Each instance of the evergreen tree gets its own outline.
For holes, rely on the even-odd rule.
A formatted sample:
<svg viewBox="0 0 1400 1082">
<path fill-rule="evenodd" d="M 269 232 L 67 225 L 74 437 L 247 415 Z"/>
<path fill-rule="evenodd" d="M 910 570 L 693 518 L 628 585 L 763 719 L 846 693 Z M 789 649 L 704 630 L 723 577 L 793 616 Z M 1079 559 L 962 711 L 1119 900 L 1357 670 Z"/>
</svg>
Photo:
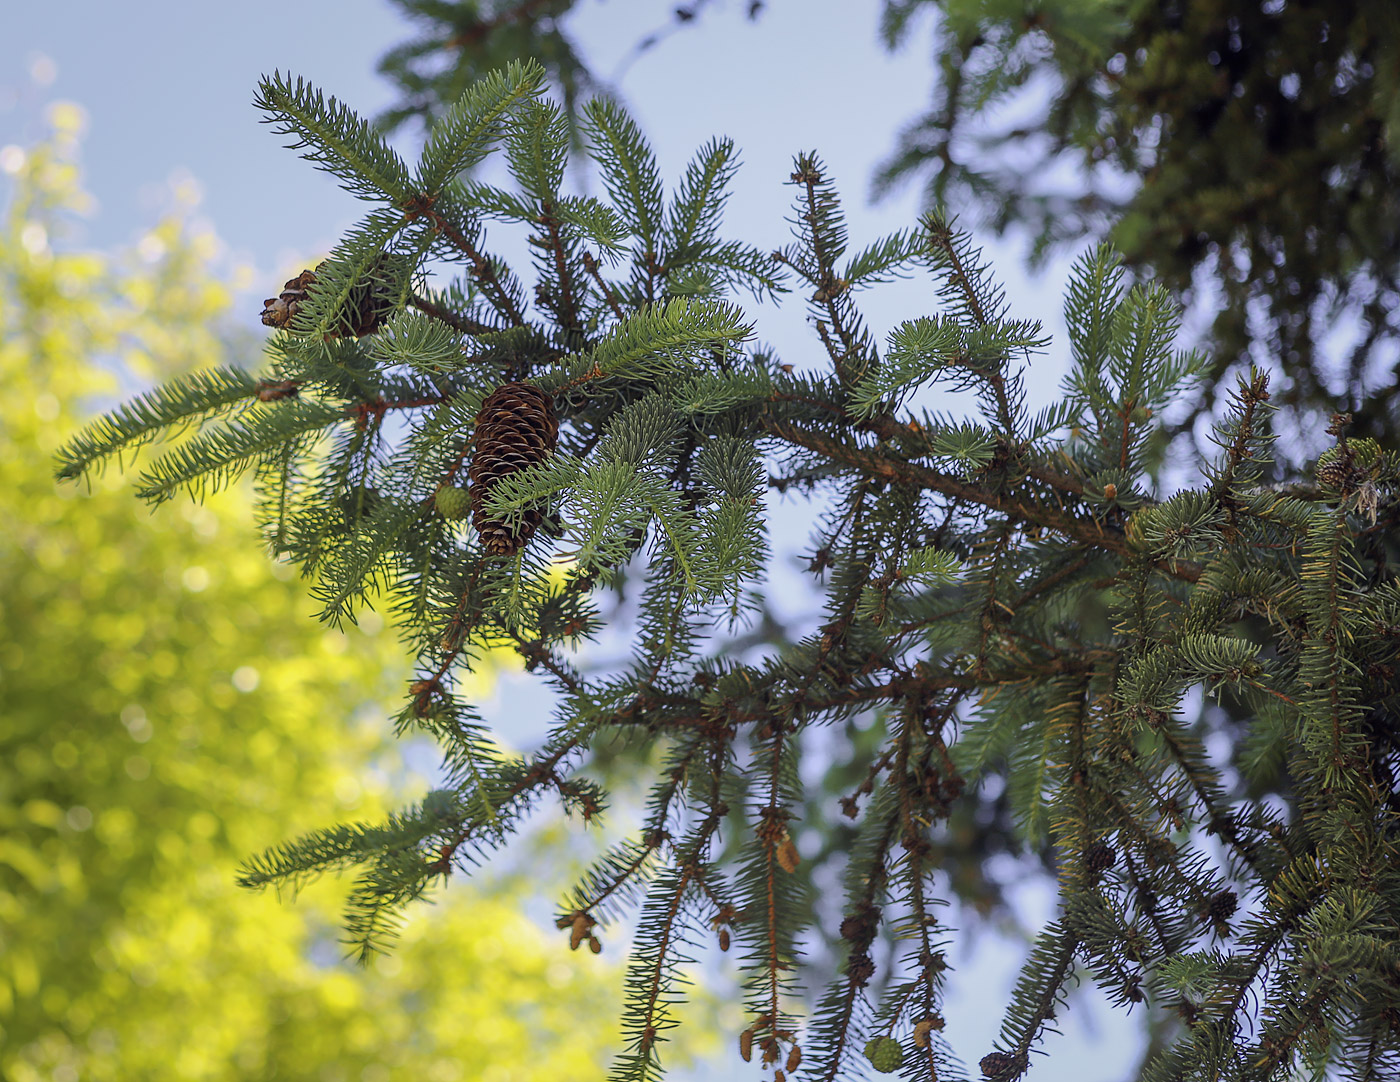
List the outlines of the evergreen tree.
<svg viewBox="0 0 1400 1082">
<path fill-rule="evenodd" d="M 1271 463 L 1269 379 L 1257 368 L 1241 376 L 1213 436 L 1218 450 L 1199 485 L 1157 492 L 1145 471 L 1161 410 L 1206 368 L 1201 356 L 1175 350 L 1176 308 L 1160 285 L 1128 285 L 1119 256 L 1102 246 L 1079 260 L 1065 300 L 1071 364 L 1061 400 L 1040 412 L 1026 407 L 1023 379 L 1050 342 L 1035 321 L 1016 317 L 966 234 L 937 212 L 896 235 L 852 245 L 833 184 L 814 153 L 794 159 L 794 240 L 774 253 L 724 235 L 721 209 L 738 160 L 728 140 L 706 142 L 669 195 L 645 138 L 621 107 L 595 100 L 581 122 L 606 198 L 565 193 L 569 126 L 538 65 L 511 65 L 475 84 L 436 122 L 412 167 L 346 106 L 280 73 L 263 81 L 258 101 L 279 132 L 373 207 L 325 261 L 269 300 L 263 318 L 276 327 L 261 374 L 227 367 L 179 379 L 118 409 L 71 440 L 58 471 L 71 479 L 175 426 L 199 432 L 146 466 L 139 489 L 152 503 L 257 477 L 271 547 L 304 567 L 329 622 L 351 621 L 372 594 L 389 598 L 417 661 L 398 724 L 441 741 L 448 782 L 414 807 L 379 821 L 326 827 L 248 860 L 246 886 L 293 886 L 325 870 L 356 870 L 346 927 L 365 957 L 388 946 L 399 914 L 455 872 L 491 861 L 531 809 L 555 799 L 587 825 L 608 807 L 593 764 L 608 747 L 647 748 L 657 766 L 641 830 L 600 858 L 560 906 L 557 923 L 572 947 L 595 949 L 629 905 L 640 911 L 615 1079 L 655 1079 L 684 995 L 681 968 L 704 943 L 738 949 L 748 1016 L 734 1039 L 774 1077 L 840 1077 L 867 1063 L 908 1078 L 958 1078 L 957 1034 L 944 1034 L 941 845 L 979 786 L 1002 786 L 1021 838 L 1053 855 L 1061 910 L 1030 951 L 996 1049 L 964 1049 L 995 1082 L 1019 1078 L 1075 981 L 1092 978 L 1123 1006 L 1146 1003 L 1174 1020 L 1144 1079 L 1284 1079 L 1306 1070 L 1380 1080 L 1400 1068 L 1400 737 L 1400 587 L 1395 572 L 1400 457 L 1333 417 L 1330 447 L 1306 475 Z M 732 649 L 764 591 L 768 489 L 826 500 L 809 567 L 824 613 L 815 633 L 756 658 Z M 804 899 L 795 830 L 805 791 L 799 763 L 822 727 L 868 720 L 852 791 L 819 814 L 855 820 L 840 902 Z M 485 650 L 508 643 L 560 696 L 555 729 L 537 752 L 511 756 L 491 739 L 459 684 Z M 821 364 L 796 367 L 753 343 L 740 291 L 771 298 L 796 285 L 808 299 Z M 942 303 L 876 341 L 859 314 L 858 294 L 905 272 L 932 275 Z M 602 605 L 619 583 L 636 595 L 632 658 L 612 672 L 579 667 L 578 647 L 622 618 Z M 805 1025 L 795 1011 L 814 922 L 843 944 L 842 967 Z M 1190 719 L 1200 694 L 1224 699 L 1245 722 L 1228 756 L 1208 750 Z M 917 390 L 936 381 L 962 391 L 974 409 L 966 420 L 917 409 Z M 511 267 L 488 245 L 488 225 L 526 232 L 531 266 Z M 503 155 L 512 185 L 490 185 L 463 173 L 492 153 Z"/>
<path fill-rule="evenodd" d="M 1337 408 L 1352 410 L 1354 433 L 1400 443 L 1400 399 L 1394 374 L 1400 300 L 1400 113 L 1400 10 L 1391 0 L 1303 3 L 1274 0 L 1174 0 L 1158 3 L 1033 0 L 998 5 L 979 0 L 884 0 L 878 6 L 880 34 L 891 49 L 904 47 L 929 25 L 938 72 L 930 105 L 910 121 L 876 175 L 876 194 L 913 180 L 924 187 L 928 206 L 976 206 L 994 229 L 1028 229 L 1035 257 L 1090 236 L 1110 240 L 1138 279 L 1161 282 L 1180 300 L 1200 302 L 1215 318 L 1203 345 L 1210 355 L 1191 412 L 1175 429 L 1186 432 L 1253 363 L 1287 373 L 1273 400 L 1292 428 Z M 443 92 L 513 54 L 550 56 L 552 73 L 572 101 L 576 91 L 604 92 L 566 31 L 574 0 L 539 3 L 499 0 L 487 15 L 476 0 L 411 5 L 419 18 L 439 26 L 432 42 L 457 34 L 431 85 Z M 393 123 L 412 112 L 429 85 L 402 61 L 407 47 L 390 52 L 382 69 L 403 87 L 405 104 L 385 115 Z M 710 4 L 697 0 L 674 8 L 674 26 L 689 26 Z M 658 41 L 639 34 L 639 50 Z"/>
<path fill-rule="evenodd" d="M 1320 449 L 1329 413 L 1340 408 L 1353 413 L 1352 434 L 1400 445 L 1395 393 L 1396 219 L 1391 106 L 1397 23 L 1392 4 L 1117 4 L 1050 3 L 990 5 L 977 0 L 887 0 L 881 7 L 881 33 L 890 49 L 905 47 L 929 27 L 939 71 L 930 108 L 910 124 L 877 176 L 877 191 L 920 180 L 931 206 L 977 207 L 995 229 L 1028 229 L 1036 257 L 1087 236 L 1109 236 L 1137 280 L 1160 282 L 1216 320 L 1203 341 L 1210 359 L 1197 382 L 1181 395 L 1147 465 L 1155 474 L 1172 435 L 1192 432 L 1197 467 L 1210 449 L 1199 417 L 1225 401 L 1230 384 L 1254 362 L 1272 373 L 1280 420 L 1294 468 Z M 985 911 L 1005 904 L 987 857 L 1022 852 L 1003 794 L 955 810 L 951 844 L 939 853 L 959 896 Z M 529 24 L 530 3 L 503 2 L 453 61 L 458 67 L 491 62 Z M 1244 721 L 1229 700 L 1201 703 L 1203 734 L 1231 741 Z M 674 31 L 737 9 L 695 0 L 669 14 Z M 808 796 L 818 802 L 851 780 L 837 763 Z M 552 13 L 551 30 L 569 41 L 569 13 L 588 6 L 571 4 Z M 848 839 L 840 826 L 826 834 L 824 852 L 839 852 Z M 466 3 L 420 10 L 425 20 L 473 6 Z M 765 618 L 756 635 L 777 642 L 782 630 Z M 637 50 L 656 45 L 662 34 L 638 32 Z M 588 59 L 570 44 L 570 57 L 586 76 Z M 846 740 L 865 740 L 856 726 L 845 726 Z M 764 4 L 738 5 L 752 20 Z"/>
</svg>

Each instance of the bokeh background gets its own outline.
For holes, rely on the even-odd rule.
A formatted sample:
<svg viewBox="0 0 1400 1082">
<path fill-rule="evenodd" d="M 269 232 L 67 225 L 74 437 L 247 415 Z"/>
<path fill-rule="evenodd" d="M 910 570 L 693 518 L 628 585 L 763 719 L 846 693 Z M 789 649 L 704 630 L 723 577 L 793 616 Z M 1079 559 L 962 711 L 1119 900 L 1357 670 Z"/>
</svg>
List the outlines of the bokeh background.
<svg viewBox="0 0 1400 1082">
<path fill-rule="evenodd" d="M 459 882 L 406 922 L 401 951 L 365 971 L 344 960 L 335 929 L 342 884 L 318 883 L 295 902 L 239 893 L 231 883 L 241 857 L 300 830 L 375 814 L 432 786 L 433 751 L 388 738 L 408 665 L 390 629 L 372 617 L 347 634 L 318 628 L 294 574 L 269 562 L 257 545 L 247 491 L 148 514 L 118 475 L 85 492 L 52 484 L 51 452 L 92 412 L 179 370 L 223 362 L 258 366 L 261 299 L 326 252 L 362 206 L 277 142 L 250 105 L 259 75 L 277 70 L 304 76 L 366 116 L 383 111 L 395 96 L 374 65 L 411 30 L 382 0 L 294 0 L 274 8 L 132 0 L 122 4 L 55 0 L 43 5 L 5 4 L 0 49 L 0 370 L 8 393 L 0 424 L 0 974 L 0 1080 L 124 1079 L 590 1079 L 602 1076 L 613 1036 L 626 942 L 615 936 L 602 956 L 572 953 L 548 920 L 552 904 L 597 843 L 546 820 L 508 865 Z M 928 98 L 933 66 L 917 49 L 891 55 L 877 43 L 875 5 L 826 0 L 776 5 L 752 25 L 737 2 L 638 54 L 637 41 L 672 23 L 670 7 L 650 0 L 597 0 L 577 6 L 569 28 L 595 71 L 610 80 L 653 143 L 665 177 L 677 178 L 695 148 L 714 133 L 733 137 L 744 159 L 726 215 L 727 233 L 770 248 L 786 241 L 791 155 L 816 148 L 840 185 L 856 242 L 910 225 L 919 209 L 914 190 L 869 203 L 871 173 L 915 103 Z M 955 948 L 947 1034 L 970 1064 L 991 1044 L 1026 941 L 1050 915 L 1051 889 L 1032 879 L 1013 889 L 1014 920 L 973 922 Z M 1034 1078 L 1120 1082 L 1139 1054 L 1139 1026 L 1085 992 Z M 697 1010 L 680 1048 L 681 1079 L 760 1077 L 717 1032 L 737 1030 L 726 970 L 716 961 L 698 970 Z M 1074 250 L 1027 275 L 1025 237 L 985 238 L 1015 313 L 1060 332 L 1060 289 Z M 506 744 L 528 748 L 548 724 L 549 700 L 503 658 L 477 689 Z M 801 300 L 757 310 L 759 336 L 796 365 L 811 357 Z M 876 293 L 866 309 L 876 333 L 934 307 L 930 283 L 908 280 Z M 805 542 L 808 516 L 801 506 L 774 504 L 775 549 L 791 555 Z M 774 568 L 774 608 L 797 622 L 808 609 L 797 575 Z M 1053 348 L 1028 379 L 1033 401 L 1054 396 L 1062 369 Z M 394 138 L 408 150 L 419 134 L 407 129 Z"/>
</svg>

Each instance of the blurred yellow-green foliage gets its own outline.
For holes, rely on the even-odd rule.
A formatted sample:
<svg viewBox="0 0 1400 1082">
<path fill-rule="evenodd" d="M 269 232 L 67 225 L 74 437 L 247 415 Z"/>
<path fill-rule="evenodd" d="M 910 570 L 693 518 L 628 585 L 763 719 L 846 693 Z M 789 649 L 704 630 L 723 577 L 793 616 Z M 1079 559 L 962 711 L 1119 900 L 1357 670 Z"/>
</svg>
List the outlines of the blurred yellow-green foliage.
<svg viewBox="0 0 1400 1082">
<path fill-rule="evenodd" d="M 8 1082 L 265 1079 L 561 1080 L 595 1078 L 617 1039 L 614 1021 L 621 981 L 606 956 L 575 953 L 520 915 L 521 898 L 460 883 L 437 908 L 416 907 L 394 956 L 362 971 L 343 959 L 337 908 L 346 884 L 317 883 L 293 905 L 238 890 L 232 882 L 240 858 L 306 829 L 378 814 L 392 797 L 387 715 L 403 690 L 404 658 L 392 634 L 369 621 L 345 635 L 319 627 L 294 576 L 276 570 L 257 545 L 246 492 L 148 513 L 121 476 L 100 479 L 91 492 L 52 481 L 52 450 L 80 425 L 84 407 L 129 392 L 137 381 L 223 360 L 226 349 L 216 332 L 231 297 L 208 268 L 211 242 L 171 219 L 148 235 L 126 259 L 65 251 L 61 231 L 86 204 L 76 164 L 81 110 L 62 104 L 49 110 L 54 135 L 39 146 L 0 150 L 9 204 L 0 228 L 0 794 L 0 1078 Z"/>
</svg>

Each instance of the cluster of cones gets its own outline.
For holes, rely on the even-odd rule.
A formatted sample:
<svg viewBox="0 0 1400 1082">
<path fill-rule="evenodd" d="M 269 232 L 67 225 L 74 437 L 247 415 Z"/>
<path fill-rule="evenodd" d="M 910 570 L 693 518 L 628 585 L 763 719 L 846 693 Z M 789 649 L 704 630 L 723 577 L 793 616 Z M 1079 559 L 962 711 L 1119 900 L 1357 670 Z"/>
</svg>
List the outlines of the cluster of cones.
<svg viewBox="0 0 1400 1082">
<path fill-rule="evenodd" d="M 500 386 L 484 400 L 475 420 L 475 449 L 468 472 L 470 489 L 444 488 L 436 495 L 437 510 L 448 518 L 463 518 L 468 513 L 486 551 L 497 556 L 511 556 L 527 543 L 543 519 L 539 509 L 527 508 L 513 525 L 491 517 L 485 507 L 494 486 L 503 477 L 546 459 L 557 447 L 558 423 L 550 396 L 532 384 L 513 382 Z M 342 333 L 358 337 L 373 333 L 395 309 L 376 282 L 370 281 L 353 290 L 341 318 Z M 263 301 L 262 324 L 280 329 L 289 328 L 306 301 L 324 263 L 287 281 L 278 296 Z"/>
</svg>

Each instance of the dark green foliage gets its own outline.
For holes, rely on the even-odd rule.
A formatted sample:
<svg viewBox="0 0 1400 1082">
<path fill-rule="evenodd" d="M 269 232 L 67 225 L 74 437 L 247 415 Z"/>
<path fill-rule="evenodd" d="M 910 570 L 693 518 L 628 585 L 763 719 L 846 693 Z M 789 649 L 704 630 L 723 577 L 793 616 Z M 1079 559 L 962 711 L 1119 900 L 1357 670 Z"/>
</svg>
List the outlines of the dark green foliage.
<svg viewBox="0 0 1400 1082">
<path fill-rule="evenodd" d="M 976 203 L 997 228 L 1028 227 L 1039 250 L 1106 231 L 1133 270 L 1188 298 L 1199 297 L 1217 314 L 1209 338 L 1211 360 L 1197 410 L 1211 406 L 1214 387 L 1255 364 L 1281 367 L 1289 379 L 1280 403 L 1285 409 L 1354 408 L 1357 434 L 1398 438 L 1400 407 L 1386 372 L 1400 326 L 1400 157 L 1400 8 L 1389 0 L 1354 0 L 1322 4 L 1269 0 L 1086 4 L 1077 0 L 989 5 L 979 0 L 884 0 L 882 32 L 890 47 L 903 44 L 931 20 L 940 75 L 929 109 L 909 125 L 877 176 L 877 191 L 917 178 L 931 205 Z M 1342 316 L 1361 325 L 1341 358 L 1338 344 L 1323 345 Z M 1040 109 L 1034 118 L 1015 107 L 1015 124 L 1000 123 L 994 111 L 1013 101 Z M 1079 179 L 1060 181 L 1072 164 Z"/>
<path fill-rule="evenodd" d="M 1317 410 L 1350 409 L 1356 435 L 1400 441 L 1400 404 L 1393 372 L 1400 306 L 1400 81 L 1400 8 L 1390 0 L 1309 3 L 1280 0 L 1173 0 L 1157 3 L 1020 0 L 883 0 L 870 4 L 872 23 L 892 50 L 931 30 L 938 74 L 931 103 L 908 123 L 876 175 L 876 193 L 913 181 L 924 187 L 928 206 L 977 207 L 994 229 L 1029 229 L 1037 256 L 1087 236 L 1111 240 L 1134 275 L 1159 282 L 1179 300 L 1199 300 L 1216 317 L 1203 345 L 1211 358 L 1177 432 L 1186 431 L 1252 363 L 1287 375 L 1275 400 L 1291 426 Z M 473 78 L 519 54 L 546 58 L 574 124 L 595 77 L 568 38 L 565 22 L 575 0 L 495 2 L 405 4 L 433 28 L 428 40 L 392 51 L 384 62 L 407 95 L 392 119 L 434 110 L 432 91 L 450 88 L 449 103 Z M 445 56 L 434 80 L 407 75 L 404 57 Z M 696 0 L 672 12 L 672 30 L 692 24 L 709 4 Z M 638 26 L 638 51 L 661 39 Z M 451 40 L 454 48 L 418 51 Z"/>
<path fill-rule="evenodd" d="M 378 121 L 391 130 L 413 119 L 432 129 L 450 108 L 497 70 L 526 55 L 541 64 L 561 97 L 571 125 L 583 100 L 598 89 L 595 79 L 577 55 L 573 43 L 563 31 L 559 20 L 572 6 L 573 0 L 393 0 L 419 32 L 410 40 L 389 50 L 380 61 L 379 70 L 400 88 L 401 98 Z"/>
<path fill-rule="evenodd" d="M 598 861 L 559 910 L 572 947 L 597 946 L 611 921 L 641 899 L 616 1079 L 658 1078 L 661 1048 L 683 1001 L 681 968 L 710 936 L 736 949 L 748 1015 L 739 1048 L 766 1068 L 833 1079 L 872 1063 L 908 1078 L 955 1078 L 957 1034 L 942 1033 L 947 900 L 976 893 L 955 877 L 989 853 L 957 832 L 1013 839 L 1057 868 L 1062 910 L 1033 947 L 984 1075 L 1016 1079 L 1076 981 L 1088 976 L 1124 1006 L 1144 1002 L 1173 1017 L 1145 1079 L 1279 1079 L 1329 1066 L 1378 1082 L 1400 1066 L 1400 799 L 1400 707 L 1399 456 L 1334 420 L 1318 474 L 1272 483 L 1269 379 L 1251 370 L 1212 435 L 1220 450 L 1199 485 L 1163 493 L 1147 474 L 1161 413 L 1205 363 L 1172 347 L 1178 314 L 1157 285 L 1125 287 L 1118 256 L 1102 247 L 1079 260 L 1066 303 L 1072 365 L 1057 405 L 1032 414 L 1022 380 L 1047 340 L 1036 322 L 1016 319 L 968 236 L 940 214 L 852 255 L 838 196 L 815 154 L 795 158 L 793 241 L 773 255 L 720 237 L 719 211 L 734 158 L 723 140 L 704 145 L 670 204 L 644 137 L 620 108 L 598 104 L 586 117 L 609 201 L 573 201 L 559 191 L 568 149 L 559 108 L 538 95 L 543 72 L 531 65 L 483 85 L 450 118 L 471 152 L 430 141 L 435 161 L 464 163 L 492 141 L 515 178 L 509 193 L 440 176 L 440 166 L 385 171 L 354 119 L 311 109 L 309 126 L 342 125 L 316 144 L 364 190 L 383 178 L 382 203 L 343 242 L 310 292 L 307 321 L 273 337 L 265 381 L 222 376 L 157 393 L 79 436 L 62 463 L 69 476 L 169 424 L 217 416 L 240 385 L 251 404 L 155 461 L 148 496 L 256 472 L 274 548 L 301 563 L 332 620 L 380 598 L 395 607 L 418 666 L 399 725 L 431 733 L 443 745 L 449 785 L 386 823 L 330 827 L 249 861 L 247 885 L 296 884 L 327 869 L 358 870 L 346 928 L 362 956 L 385 946 L 401 908 L 505 845 L 527 812 L 553 795 L 586 823 L 605 813 L 606 794 L 590 775 L 612 746 L 640 750 L 656 772 L 639 832 Z M 544 507 L 543 527 L 512 556 L 493 557 L 437 497 L 463 477 L 481 401 L 504 382 L 528 382 L 552 397 L 560 428 L 558 453 L 493 480 L 485 509 L 503 523 Z M 765 487 L 825 498 L 809 564 L 820 614 L 806 635 L 753 651 L 734 639 L 766 587 Z M 521 757 L 501 751 L 457 689 L 485 646 L 510 644 L 560 696 L 555 726 L 542 748 Z M 749 343 L 750 326 L 723 284 L 778 294 L 785 268 L 802 281 L 823 360 L 801 374 Z M 880 344 L 867 328 L 852 294 L 906 272 L 933 276 L 942 310 L 915 314 Z M 637 603 L 631 656 L 612 671 L 582 671 L 576 649 L 604 628 L 607 587 L 625 585 Z M 850 820 L 842 898 L 812 899 L 797 842 L 807 826 L 831 838 L 838 811 Z M 831 726 L 859 732 L 841 802 L 813 803 L 798 766 Z M 399 308 L 375 335 L 325 337 L 366 280 Z M 806 1025 L 798 1021 L 808 945 L 820 936 L 839 946 L 840 966 Z M 529 231 L 533 289 L 485 247 L 488 217 Z M 1207 752 L 1194 700 L 1223 699 L 1242 730 L 1234 756 Z M 934 380 L 964 392 L 978 419 L 935 416 L 906 404 Z M 439 182 L 437 193 L 396 190 L 401 175 Z M 427 270 L 456 276 L 442 292 L 423 285 Z"/>
<path fill-rule="evenodd" d="M 595 97 L 609 98 L 611 92 L 581 57 L 566 25 L 576 0 L 392 0 L 418 32 L 408 41 L 389 50 L 380 60 L 379 71 L 399 88 L 400 99 L 378 119 L 382 127 L 392 130 L 415 120 L 430 128 L 452 104 L 484 79 L 521 57 L 530 56 L 542 66 L 561 101 L 574 145 L 579 146 L 581 133 L 577 123 L 584 103 Z M 639 24 L 633 56 L 658 45 L 665 32 L 690 24 L 713 0 L 691 0 L 681 5 L 659 8 L 653 17 L 659 28 Z M 744 11 L 752 21 L 764 8 L 763 0 L 745 0 Z"/>
</svg>

